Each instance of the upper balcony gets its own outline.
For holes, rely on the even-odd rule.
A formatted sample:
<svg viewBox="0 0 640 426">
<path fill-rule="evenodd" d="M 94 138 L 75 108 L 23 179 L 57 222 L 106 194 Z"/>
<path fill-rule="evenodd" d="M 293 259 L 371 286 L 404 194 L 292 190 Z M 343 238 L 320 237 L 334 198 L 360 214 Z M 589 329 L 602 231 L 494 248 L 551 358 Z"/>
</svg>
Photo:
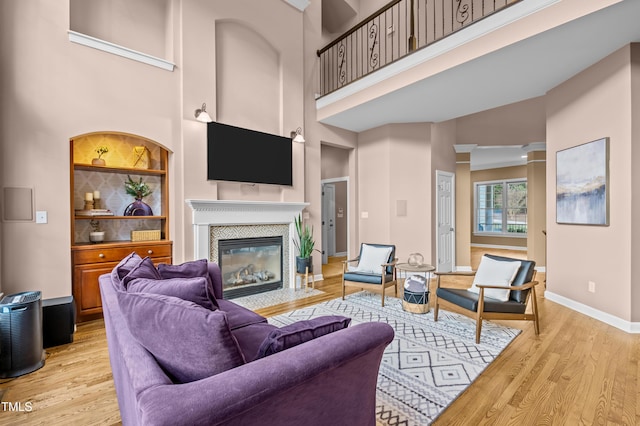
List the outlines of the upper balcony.
<svg viewBox="0 0 640 426">
<path fill-rule="evenodd" d="M 368 17 L 334 41 L 317 52 L 320 62 L 320 97 L 324 96 L 392 63 L 417 50 L 430 45 L 478 21 L 523 0 L 441 0 L 431 1 L 409 0 L 394 0 Z"/>
<path fill-rule="evenodd" d="M 316 103 L 318 121 L 357 132 L 390 123 L 415 122 L 438 122 L 543 95 L 552 88 L 630 42 L 640 42 L 640 27 L 636 24 L 640 13 L 640 1 L 634 0 L 394 0 L 331 43 L 318 51 L 320 78 Z"/>
</svg>

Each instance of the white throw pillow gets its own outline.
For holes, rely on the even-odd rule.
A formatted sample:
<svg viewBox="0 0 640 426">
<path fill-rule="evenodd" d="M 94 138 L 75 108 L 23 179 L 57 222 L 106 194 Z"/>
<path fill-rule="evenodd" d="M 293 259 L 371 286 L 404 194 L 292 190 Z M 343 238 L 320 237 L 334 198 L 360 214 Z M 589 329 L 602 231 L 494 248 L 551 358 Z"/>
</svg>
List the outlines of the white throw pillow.
<svg viewBox="0 0 640 426">
<path fill-rule="evenodd" d="M 366 244 L 363 245 L 358 265 L 356 270 L 358 272 L 381 274 L 381 265 L 387 263 L 393 247 L 378 247 Z"/>
<path fill-rule="evenodd" d="M 468 291 L 478 294 L 480 289 L 476 286 L 477 284 L 494 285 L 506 287 L 510 286 L 518 271 L 521 265 L 521 261 L 501 261 L 495 260 L 486 256 L 483 256 L 475 276 L 472 287 Z M 486 297 L 503 301 L 509 300 L 510 289 L 485 289 L 484 293 Z"/>
</svg>

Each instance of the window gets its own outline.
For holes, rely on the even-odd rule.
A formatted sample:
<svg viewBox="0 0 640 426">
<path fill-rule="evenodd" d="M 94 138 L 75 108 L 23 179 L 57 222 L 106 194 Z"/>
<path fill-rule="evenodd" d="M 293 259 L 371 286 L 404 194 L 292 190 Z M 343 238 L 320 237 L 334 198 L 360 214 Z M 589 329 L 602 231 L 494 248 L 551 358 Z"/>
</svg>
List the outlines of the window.
<svg viewBox="0 0 640 426">
<path fill-rule="evenodd" d="M 527 236 L 527 179 L 484 182 L 475 183 L 475 234 L 496 234 L 522 236 Z"/>
</svg>

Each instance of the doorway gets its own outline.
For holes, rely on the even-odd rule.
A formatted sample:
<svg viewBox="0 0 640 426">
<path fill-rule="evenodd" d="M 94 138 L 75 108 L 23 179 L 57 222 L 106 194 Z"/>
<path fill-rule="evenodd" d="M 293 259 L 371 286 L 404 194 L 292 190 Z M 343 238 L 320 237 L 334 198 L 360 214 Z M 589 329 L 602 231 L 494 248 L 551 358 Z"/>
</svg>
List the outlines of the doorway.
<svg viewBox="0 0 640 426">
<path fill-rule="evenodd" d="M 321 220 L 322 228 L 322 263 L 327 264 L 330 257 L 338 257 L 347 255 L 348 241 L 348 220 L 349 214 L 348 177 L 341 177 L 321 180 L 322 190 L 322 216 Z"/>
</svg>

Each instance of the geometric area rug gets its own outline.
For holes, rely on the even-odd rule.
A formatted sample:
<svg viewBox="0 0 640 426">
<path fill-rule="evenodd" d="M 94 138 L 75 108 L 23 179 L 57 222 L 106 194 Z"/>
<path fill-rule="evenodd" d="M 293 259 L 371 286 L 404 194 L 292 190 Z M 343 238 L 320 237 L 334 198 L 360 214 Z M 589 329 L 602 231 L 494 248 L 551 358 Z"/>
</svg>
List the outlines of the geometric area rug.
<svg viewBox="0 0 640 426">
<path fill-rule="evenodd" d="M 376 399 L 377 425 L 428 425 L 457 398 L 508 345 L 522 331 L 486 321 L 482 325 L 481 344 L 475 344 L 475 321 L 465 316 L 440 309 L 438 322 L 433 321 L 433 310 L 426 314 L 416 314 L 403 311 L 401 298 L 386 297 L 385 306 L 381 308 L 380 295 L 367 292 L 360 292 L 348 296 L 344 301 L 339 298 L 268 318 L 268 322 L 279 327 L 301 320 L 326 315 L 342 315 L 352 318 L 352 325 L 364 322 L 384 322 L 392 326 L 395 332 L 394 341 L 385 349 L 378 376 Z"/>
<path fill-rule="evenodd" d="M 310 297 L 324 294 L 324 292 L 319 290 L 310 288 L 307 290 L 287 288 L 279 289 L 235 298 L 231 299 L 234 303 L 253 311 L 271 306 L 294 301 Z"/>
</svg>

